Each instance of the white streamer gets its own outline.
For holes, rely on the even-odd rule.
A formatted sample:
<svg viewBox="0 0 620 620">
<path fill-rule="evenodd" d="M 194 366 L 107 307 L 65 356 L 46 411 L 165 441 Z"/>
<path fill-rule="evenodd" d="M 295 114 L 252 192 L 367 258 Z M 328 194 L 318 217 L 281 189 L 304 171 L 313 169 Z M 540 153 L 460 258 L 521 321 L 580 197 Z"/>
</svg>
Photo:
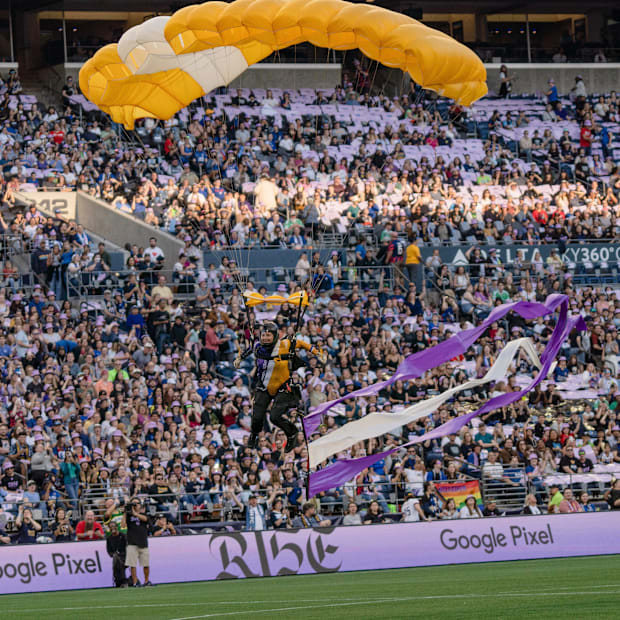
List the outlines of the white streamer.
<svg viewBox="0 0 620 620">
<path fill-rule="evenodd" d="M 482 378 L 470 380 L 461 385 L 447 390 L 441 394 L 415 404 L 398 412 L 372 412 L 361 419 L 350 423 L 308 444 L 310 468 L 315 468 L 322 462 L 331 456 L 347 449 L 361 441 L 386 434 L 395 429 L 427 416 L 438 409 L 441 405 L 460 392 L 491 382 L 495 382 L 505 378 L 509 367 L 520 351 L 523 350 L 537 368 L 541 369 L 541 362 L 530 338 L 521 338 L 509 342 L 503 349 L 495 362 Z M 552 374 L 555 363 L 550 370 Z"/>
</svg>

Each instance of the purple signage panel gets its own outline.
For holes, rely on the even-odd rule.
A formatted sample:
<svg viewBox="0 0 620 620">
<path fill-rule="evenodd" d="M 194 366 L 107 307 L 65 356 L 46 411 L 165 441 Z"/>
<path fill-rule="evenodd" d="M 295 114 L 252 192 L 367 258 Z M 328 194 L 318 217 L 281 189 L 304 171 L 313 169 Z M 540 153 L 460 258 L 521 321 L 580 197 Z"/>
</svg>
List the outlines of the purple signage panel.
<svg viewBox="0 0 620 620">
<path fill-rule="evenodd" d="M 206 535 L 150 539 L 152 579 L 158 583 L 396 568 L 436 565 L 620 553 L 620 512 L 487 519 L 475 519 L 403 524 L 237 533 L 225 532 Z M 4 547 L 0 549 L 0 594 L 106 587 L 112 586 L 112 567 L 103 542 L 72 543 Z"/>
</svg>

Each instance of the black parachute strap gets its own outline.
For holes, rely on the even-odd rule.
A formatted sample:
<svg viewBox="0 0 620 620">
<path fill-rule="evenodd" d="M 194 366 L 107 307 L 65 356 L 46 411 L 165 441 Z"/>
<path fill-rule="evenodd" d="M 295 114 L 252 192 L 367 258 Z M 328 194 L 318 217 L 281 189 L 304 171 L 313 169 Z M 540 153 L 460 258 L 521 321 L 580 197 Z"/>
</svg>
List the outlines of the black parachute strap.
<svg viewBox="0 0 620 620">
<path fill-rule="evenodd" d="M 296 321 L 295 328 L 293 336 L 289 350 L 289 372 L 292 372 L 293 368 L 293 362 L 295 355 L 297 344 L 297 334 L 299 330 L 300 326 L 301 320 L 305 312 L 303 309 L 303 301 L 304 299 L 303 294 L 303 288 L 300 292 L 300 297 Z"/>
<path fill-rule="evenodd" d="M 252 309 L 246 305 L 246 314 L 248 322 L 248 329 L 250 337 L 252 344 L 253 344 L 256 338 L 255 333 L 255 321 L 256 317 L 253 309 Z"/>
<path fill-rule="evenodd" d="M 304 291 L 303 288 L 300 292 L 300 297 L 295 328 L 295 331 L 289 352 L 289 374 L 292 375 L 297 343 L 297 334 L 309 303 L 309 295 L 308 298 L 308 303 L 304 308 L 303 303 L 304 298 L 303 295 Z M 306 494 L 306 501 L 309 501 L 309 484 L 310 466 L 309 455 L 308 453 L 306 472 L 305 486 Z M 302 430 L 307 452 L 308 450 L 308 437 L 306 433 L 304 425 L 302 420 Z M 307 412 L 305 403 L 303 404 L 304 410 L 302 417 L 303 418 Z"/>
</svg>

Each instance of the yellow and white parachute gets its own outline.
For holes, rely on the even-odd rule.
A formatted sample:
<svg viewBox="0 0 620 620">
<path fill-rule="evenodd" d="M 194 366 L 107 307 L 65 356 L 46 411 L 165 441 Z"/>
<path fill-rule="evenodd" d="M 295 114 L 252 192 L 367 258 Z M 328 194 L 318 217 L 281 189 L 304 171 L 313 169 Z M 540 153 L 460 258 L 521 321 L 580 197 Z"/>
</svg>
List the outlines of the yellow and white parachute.
<svg viewBox="0 0 620 620">
<path fill-rule="evenodd" d="M 85 96 L 118 122 L 132 129 L 136 119 L 148 117 L 167 119 L 194 100 L 218 87 L 228 84 L 251 66 L 277 50 L 305 42 L 321 47 L 337 50 L 358 49 L 368 57 L 384 65 L 406 71 L 416 83 L 467 106 L 487 93 L 485 68 L 474 52 L 450 37 L 402 14 L 371 5 L 355 4 L 341 0 L 236 0 L 230 3 L 216 1 L 184 7 L 169 17 L 161 16 L 150 19 L 123 34 L 118 43 L 105 46 L 86 62 L 80 72 L 80 87 Z"/>
</svg>

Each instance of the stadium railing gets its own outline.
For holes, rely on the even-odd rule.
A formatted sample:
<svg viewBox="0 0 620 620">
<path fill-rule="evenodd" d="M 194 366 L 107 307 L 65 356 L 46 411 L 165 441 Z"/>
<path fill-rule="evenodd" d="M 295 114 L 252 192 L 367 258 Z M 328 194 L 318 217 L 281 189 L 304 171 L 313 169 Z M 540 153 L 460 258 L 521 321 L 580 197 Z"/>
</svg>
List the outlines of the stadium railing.
<svg viewBox="0 0 620 620">
<path fill-rule="evenodd" d="M 205 491 L 193 494 L 175 493 L 166 498 L 149 497 L 147 511 L 152 517 L 160 513 L 165 513 L 180 533 L 193 534 L 205 529 L 209 531 L 244 531 L 245 521 L 242 513 L 250 495 L 256 495 L 267 511 L 269 498 L 280 497 L 288 513 L 287 526 L 291 526 L 304 500 L 301 487 L 274 492 L 264 489 L 252 490 L 244 489 L 236 493 L 236 501 L 230 494 Z M 379 482 L 374 485 L 347 485 L 347 494 L 342 489 L 317 499 L 318 511 L 334 525 L 340 525 L 349 503 L 355 501 L 362 515 L 371 501 L 379 501 L 386 522 L 396 523 L 402 520 L 401 507 L 409 490 L 421 496 L 421 484 Z M 504 475 L 517 482 L 517 486 L 495 481 L 492 485 L 483 476 L 481 488 L 483 501 L 494 499 L 503 517 L 522 513 L 526 492 L 535 493 L 539 506 L 545 513 L 548 498 L 546 481 L 533 482 L 527 479 L 523 468 L 504 468 Z M 558 474 L 554 478 L 562 477 L 561 490 L 571 488 L 577 496 L 583 489 L 590 494 L 594 511 L 610 510 L 605 497 L 612 480 L 620 477 L 620 467 L 612 469 L 606 474 Z M 4 517 L 1 530 L 14 541 L 18 532 L 14 522 L 21 504 L 32 509 L 34 519 L 42 525 L 41 541 L 51 542 L 53 523 L 47 502 L 36 505 L 21 501 L 6 502 L 6 497 L 3 501 Z M 75 510 L 67 497 L 60 500 L 68 508 L 68 517 L 74 522 L 83 518 L 85 510 L 94 510 L 97 521 L 103 522 L 106 500 L 112 496 L 101 488 L 94 487 L 82 494 Z M 463 478 L 456 482 L 463 482 L 476 478 Z M 113 497 L 125 497 L 120 492 Z"/>
<path fill-rule="evenodd" d="M 135 272 L 138 281 L 145 281 L 148 287 L 157 285 L 159 276 L 165 276 L 167 286 L 171 288 L 175 299 L 188 303 L 194 301 L 198 283 L 196 272 L 185 271 L 181 272 L 166 270 L 143 270 L 139 271 L 97 271 L 90 272 L 82 271 L 72 276 L 64 272 L 63 295 L 87 304 L 90 310 L 97 312 L 101 310 L 101 297 L 106 289 L 113 290 L 123 289 L 129 276 Z M 250 268 L 241 270 L 241 275 L 230 275 L 217 282 L 220 286 L 211 289 L 214 295 L 228 294 L 237 287 L 241 293 L 246 287 L 247 283 L 251 281 L 256 289 L 264 287 L 271 293 L 276 291 L 278 286 L 283 285 L 287 286 L 291 282 L 300 282 L 295 273 L 295 266 L 287 267 L 278 265 L 270 268 Z M 345 296 L 356 283 L 363 289 L 375 291 L 383 284 L 391 288 L 397 275 L 390 265 L 382 266 L 344 267 L 342 270 L 344 277 L 335 283 L 340 284 Z M 200 306 L 191 304 L 189 309 L 194 308 L 200 312 Z"/>
</svg>

